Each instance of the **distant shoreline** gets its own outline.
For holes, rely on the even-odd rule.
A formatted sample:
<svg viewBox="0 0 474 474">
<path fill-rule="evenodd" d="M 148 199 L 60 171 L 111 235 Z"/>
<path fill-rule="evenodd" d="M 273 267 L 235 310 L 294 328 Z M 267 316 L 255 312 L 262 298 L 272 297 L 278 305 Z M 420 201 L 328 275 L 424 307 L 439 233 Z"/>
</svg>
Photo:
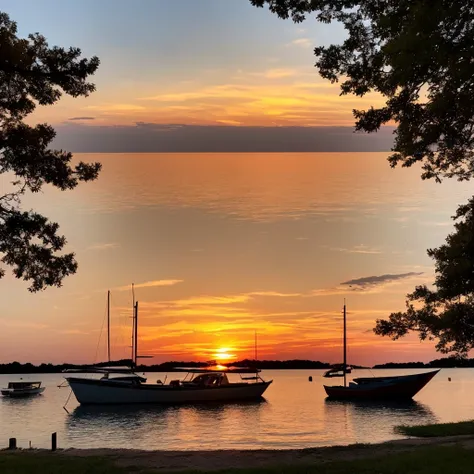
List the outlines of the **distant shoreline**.
<svg viewBox="0 0 474 474">
<path fill-rule="evenodd" d="M 126 366 L 130 364 L 130 360 L 117 360 L 119 361 L 104 362 L 93 364 L 72 364 L 68 363 L 60 364 L 49 364 L 45 363 L 38 365 L 27 363 L 12 362 L 4 364 L 0 364 L 0 374 L 7 374 L 60 373 L 67 369 L 86 369 L 92 366 Z M 223 365 L 233 365 L 241 367 L 249 367 L 253 368 L 257 367 L 262 370 L 315 370 L 328 369 L 333 365 L 325 362 L 298 359 L 281 361 L 279 360 L 252 360 L 247 359 Z M 365 367 L 352 365 L 353 368 L 360 369 L 412 369 L 445 368 L 474 368 L 474 359 L 462 359 L 451 357 L 431 361 L 427 363 L 419 362 L 398 363 L 392 362 L 384 364 L 378 364 L 372 367 Z M 191 367 L 196 368 L 209 366 L 203 362 L 194 362 L 170 361 L 161 364 L 149 365 L 139 365 L 136 370 L 139 372 L 173 372 L 174 368 Z"/>
</svg>

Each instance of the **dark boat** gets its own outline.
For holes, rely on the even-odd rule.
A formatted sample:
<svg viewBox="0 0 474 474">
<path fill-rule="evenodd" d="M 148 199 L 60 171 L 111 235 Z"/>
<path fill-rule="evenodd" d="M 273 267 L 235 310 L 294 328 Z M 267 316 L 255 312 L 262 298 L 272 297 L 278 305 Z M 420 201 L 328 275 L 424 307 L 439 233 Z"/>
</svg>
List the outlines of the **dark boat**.
<svg viewBox="0 0 474 474">
<path fill-rule="evenodd" d="M 351 368 L 347 364 L 346 355 L 347 351 L 346 324 L 346 305 L 344 304 L 343 314 L 344 316 L 344 363 L 336 366 L 324 374 L 324 377 L 344 377 L 344 384 L 340 386 L 324 386 L 325 391 L 330 399 L 348 400 L 411 400 L 439 371 L 440 369 L 419 374 L 396 376 L 380 377 L 356 378 L 347 385 L 346 374 L 351 372 Z"/>
</svg>

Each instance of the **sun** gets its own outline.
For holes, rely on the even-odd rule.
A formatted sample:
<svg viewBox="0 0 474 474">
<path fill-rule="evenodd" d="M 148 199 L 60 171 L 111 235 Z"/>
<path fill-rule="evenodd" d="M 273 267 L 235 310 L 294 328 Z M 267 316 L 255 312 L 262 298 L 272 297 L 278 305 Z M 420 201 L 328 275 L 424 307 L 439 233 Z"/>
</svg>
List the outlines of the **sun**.
<svg viewBox="0 0 474 474">
<path fill-rule="evenodd" d="M 230 348 L 224 347 L 222 348 L 216 349 L 213 354 L 213 358 L 217 361 L 228 361 L 231 359 L 235 358 L 235 354 L 230 353 L 234 349 Z"/>
</svg>

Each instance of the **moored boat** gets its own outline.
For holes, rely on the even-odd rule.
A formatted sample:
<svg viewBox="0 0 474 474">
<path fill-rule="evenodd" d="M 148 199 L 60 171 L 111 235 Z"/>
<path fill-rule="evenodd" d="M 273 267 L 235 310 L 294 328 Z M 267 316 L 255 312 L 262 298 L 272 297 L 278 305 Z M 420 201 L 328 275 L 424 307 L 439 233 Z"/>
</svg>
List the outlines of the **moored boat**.
<svg viewBox="0 0 474 474">
<path fill-rule="evenodd" d="M 65 377 L 80 404 L 136 404 L 145 403 L 172 404 L 206 402 L 228 402 L 257 399 L 261 397 L 272 381 L 263 381 L 254 368 L 223 368 L 183 369 L 189 372 L 183 380 L 172 380 L 167 384 L 159 382 L 152 384 L 146 383 L 146 379 L 136 374 L 132 371 L 125 373 L 125 371 L 117 377 L 109 377 L 116 372 L 111 372 L 106 369 L 96 369 L 105 373 L 104 377 L 97 379 L 91 379 L 76 377 Z M 229 381 L 227 374 L 240 374 L 253 373 L 253 382 L 247 382 L 248 377 L 241 377 L 241 381 L 233 382 Z"/>
<path fill-rule="evenodd" d="M 333 399 L 375 400 L 408 400 L 413 398 L 439 371 L 440 369 L 423 373 L 398 376 L 363 378 L 356 378 L 346 386 L 324 386 L 327 396 Z"/>
<path fill-rule="evenodd" d="M 256 368 L 243 368 L 222 366 L 201 368 L 177 368 L 172 371 L 188 373 L 183 380 L 171 380 L 167 385 L 158 380 L 155 384 L 148 383 L 146 378 L 135 373 L 138 357 L 137 353 L 138 339 L 138 302 L 134 304 L 133 344 L 132 363 L 130 368 L 91 368 L 86 371 L 81 368 L 80 372 L 99 373 L 104 375 L 100 378 L 87 378 L 71 376 L 65 377 L 75 396 L 80 404 L 139 404 L 146 403 L 169 404 L 204 402 L 228 402 L 259 399 L 273 381 L 265 381 L 259 376 L 260 370 Z M 228 374 L 240 374 L 240 380 L 236 382 L 229 381 Z M 79 372 L 75 370 L 66 370 L 66 372 Z M 244 378 L 242 374 L 252 374 Z"/>
<path fill-rule="evenodd" d="M 1 395 L 8 397 L 26 397 L 40 394 L 44 392 L 45 388 L 41 386 L 41 382 L 37 382 L 21 381 L 19 382 L 9 382 L 8 387 L 1 389 Z"/>
<path fill-rule="evenodd" d="M 403 375 L 399 376 L 377 377 L 355 378 L 347 384 L 346 374 L 351 373 L 352 369 L 347 364 L 346 304 L 344 302 L 343 314 L 344 322 L 343 363 L 336 366 L 325 373 L 324 377 L 344 377 L 344 384 L 339 386 L 323 386 L 329 398 L 343 400 L 410 400 L 440 371 L 438 370 L 416 374 Z"/>
</svg>

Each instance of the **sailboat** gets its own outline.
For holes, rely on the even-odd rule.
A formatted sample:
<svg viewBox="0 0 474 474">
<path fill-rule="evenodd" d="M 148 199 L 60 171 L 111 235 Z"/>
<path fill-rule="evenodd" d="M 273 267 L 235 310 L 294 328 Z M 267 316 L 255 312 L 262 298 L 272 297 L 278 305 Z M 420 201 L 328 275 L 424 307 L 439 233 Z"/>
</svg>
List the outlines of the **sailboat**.
<svg viewBox="0 0 474 474">
<path fill-rule="evenodd" d="M 139 404 L 143 403 L 170 404 L 205 402 L 227 402 L 260 399 L 273 380 L 265 381 L 259 376 L 260 370 L 256 368 L 245 368 L 220 366 L 201 368 L 177 368 L 173 370 L 187 373 L 183 380 L 171 380 L 167 385 L 158 380 L 155 384 L 148 383 L 146 378 L 135 373 L 138 359 L 146 356 L 138 356 L 138 301 L 134 305 L 132 345 L 132 362 L 130 368 L 92 367 L 86 372 L 104 374 L 100 379 L 83 378 L 72 376 L 65 377 L 69 384 L 76 398 L 80 404 Z M 227 374 L 240 374 L 240 382 L 229 382 Z M 84 372 L 84 370 L 70 370 L 65 372 Z M 110 337 L 108 337 L 109 348 L 108 352 L 110 361 Z M 241 374 L 253 374 L 245 378 Z"/>
<path fill-rule="evenodd" d="M 419 374 L 396 376 L 359 378 L 355 378 L 347 385 L 347 374 L 352 372 L 352 368 L 347 363 L 347 336 L 346 313 L 346 305 L 344 300 L 343 317 L 344 321 L 343 330 L 344 334 L 343 341 L 343 363 L 333 367 L 324 374 L 325 378 L 338 377 L 343 377 L 344 381 L 343 385 L 339 386 L 324 386 L 325 391 L 330 399 L 350 400 L 411 400 L 439 371 L 440 369 Z"/>
</svg>

